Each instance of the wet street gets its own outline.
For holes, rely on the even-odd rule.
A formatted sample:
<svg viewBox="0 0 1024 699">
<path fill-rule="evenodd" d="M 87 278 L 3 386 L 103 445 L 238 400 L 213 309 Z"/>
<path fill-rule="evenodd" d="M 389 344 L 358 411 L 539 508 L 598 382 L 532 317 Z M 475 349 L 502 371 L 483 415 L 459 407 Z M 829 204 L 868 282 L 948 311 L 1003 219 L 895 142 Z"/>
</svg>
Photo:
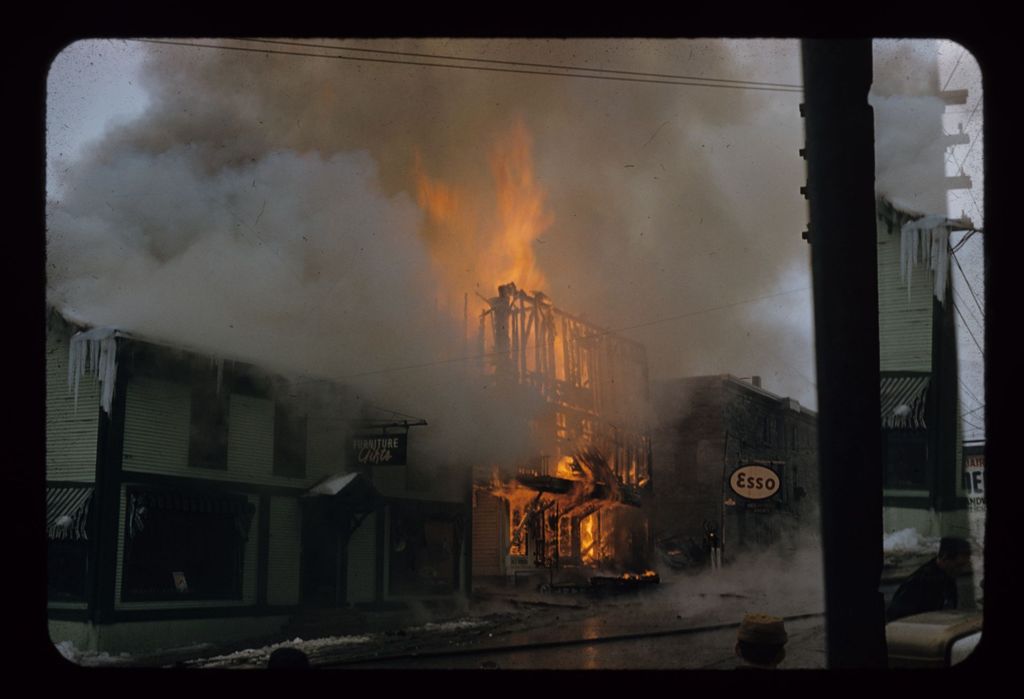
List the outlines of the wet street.
<svg viewBox="0 0 1024 699">
<path fill-rule="evenodd" d="M 586 619 L 579 627 L 568 625 L 560 629 L 563 640 L 535 641 L 535 636 L 505 638 L 509 644 L 496 647 L 482 646 L 451 651 L 430 650 L 414 655 L 341 663 L 337 667 L 377 669 L 481 669 L 546 670 L 733 669 L 738 663 L 733 651 L 736 638 L 736 625 L 698 628 L 681 627 L 674 631 L 664 630 L 647 635 L 642 632 L 620 636 L 594 636 L 592 641 L 576 637 L 607 632 L 600 619 Z M 780 667 L 810 669 L 825 667 L 824 622 L 822 615 L 786 621 L 790 639 L 787 658 Z"/>
<path fill-rule="evenodd" d="M 288 645 L 301 648 L 315 668 L 404 669 L 731 669 L 736 666 L 734 647 L 737 627 L 745 612 L 760 611 L 784 617 L 789 637 L 783 669 L 825 668 L 824 606 L 812 578 L 801 578 L 798 565 L 784 572 L 761 566 L 762 578 L 751 578 L 749 571 L 733 570 L 718 575 L 668 576 L 661 584 L 637 591 L 599 596 L 539 591 L 535 589 L 480 589 L 465 609 L 446 618 L 424 620 L 360 634 L 280 639 L 271 644 L 181 660 L 173 664 L 187 668 L 263 668 L 272 649 Z M 172 663 L 149 661 L 162 667 Z"/>
</svg>

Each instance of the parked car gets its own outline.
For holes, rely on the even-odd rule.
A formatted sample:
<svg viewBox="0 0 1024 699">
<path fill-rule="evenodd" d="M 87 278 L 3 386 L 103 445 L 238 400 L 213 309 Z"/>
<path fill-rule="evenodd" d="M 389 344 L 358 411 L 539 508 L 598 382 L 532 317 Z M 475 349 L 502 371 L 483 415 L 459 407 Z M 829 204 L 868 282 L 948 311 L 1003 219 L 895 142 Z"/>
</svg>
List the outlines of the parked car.
<svg viewBox="0 0 1024 699">
<path fill-rule="evenodd" d="M 978 644 L 982 631 L 982 615 L 979 611 L 957 610 L 947 610 L 922 613 L 895 620 L 886 625 L 886 637 L 890 668 L 942 668 L 954 666 L 970 655 Z"/>
</svg>

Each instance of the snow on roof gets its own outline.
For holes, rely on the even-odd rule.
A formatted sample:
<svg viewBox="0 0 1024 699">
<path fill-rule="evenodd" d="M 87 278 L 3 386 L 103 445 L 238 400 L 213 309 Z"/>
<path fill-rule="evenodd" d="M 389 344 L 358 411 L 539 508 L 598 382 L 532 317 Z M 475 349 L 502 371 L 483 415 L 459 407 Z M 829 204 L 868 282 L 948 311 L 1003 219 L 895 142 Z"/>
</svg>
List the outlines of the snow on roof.
<svg viewBox="0 0 1024 699">
<path fill-rule="evenodd" d="M 349 474 L 338 474 L 330 476 L 311 487 L 304 495 L 336 495 L 351 484 L 360 473 L 351 473 Z"/>
<path fill-rule="evenodd" d="M 116 375 L 116 337 L 120 334 L 117 330 L 107 327 L 98 327 L 88 330 L 75 333 L 70 340 L 68 364 L 68 386 L 73 390 L 76 408 L 78 399 L 80 379 L 87 372 L 98 378 L 101 387 L 100 405 L 109 416 L 113 398 Z"/>
</svg>

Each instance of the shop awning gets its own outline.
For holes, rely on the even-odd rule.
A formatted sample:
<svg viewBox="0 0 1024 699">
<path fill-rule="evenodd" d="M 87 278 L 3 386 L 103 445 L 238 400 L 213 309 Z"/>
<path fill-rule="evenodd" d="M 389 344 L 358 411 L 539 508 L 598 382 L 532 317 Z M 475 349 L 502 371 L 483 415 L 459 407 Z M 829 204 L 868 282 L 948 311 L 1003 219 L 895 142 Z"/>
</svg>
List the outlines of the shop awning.
<svg viewBox="0 0 1024 699">
<path fill-rule="evenodd" d="M 147 514 L 149 510 L 159 510 L 192 513 L 202 513 L 234 515 L 238 532 L 243 539 L 247 539 L 251 522 L 256 510 L 244 495 L 199 492 L 171 489 L 140 489 L 131 490 L 128 495 L 129 525 L 128 534 L 131 539 L 146 526 Z"/>
<path fill-rule="evenodd" d="M 62 540 L 87 540 L 87 521 L 94 487 L 73 487 L 47 487 L 47 534 L 49 539 Z"/>
<path fill-rule="evenodd" d="M 926 429 L 925 418 L 926 401 L 930 375 L 918 375 L 916 376 L 881 376 L 881 418 L 883 429 Z"/>
<path fill-rule="evenodd" d="M 357 472 L 345 474 L 334 474 L 326 476 L 311 487 L 302 497 L 326 496 L 332 498 L 333 501 L 354 506 L 371 507 L 379 497 L 379 493 L 366 476 Z"/>
</svg>

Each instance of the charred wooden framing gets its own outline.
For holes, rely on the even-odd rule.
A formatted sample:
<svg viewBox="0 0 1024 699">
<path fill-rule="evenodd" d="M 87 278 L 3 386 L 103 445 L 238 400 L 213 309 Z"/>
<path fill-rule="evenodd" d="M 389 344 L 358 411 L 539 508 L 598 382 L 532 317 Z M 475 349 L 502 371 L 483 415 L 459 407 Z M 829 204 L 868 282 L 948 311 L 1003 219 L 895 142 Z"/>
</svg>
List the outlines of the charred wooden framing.
<svg viewBox="0 0 1024 699">
<path fill-rule="evenodd" d="M 532 424 L 539 442 L 546 445 L 540 454 L 510 471 L 478 474 L 476 489 L 500 497 L 506 525 L 498 535 L 506 558 L 502 565 L 506 575 L 523 568 L 602 567 L 629 570 L 645 569 L 650 550 L 650 528 L 641 504 L 651 487 L 650 437 L 644 420 L 650 401 L 645 347 L 558 309 L 543 292 L 526 293 L 511 283 L 501 286 L 479 318 L 478 350 L 490 359 L 487 370 L 499 385 L 524 388 L 542 395 L 549 410 Z"/>
</svg>

